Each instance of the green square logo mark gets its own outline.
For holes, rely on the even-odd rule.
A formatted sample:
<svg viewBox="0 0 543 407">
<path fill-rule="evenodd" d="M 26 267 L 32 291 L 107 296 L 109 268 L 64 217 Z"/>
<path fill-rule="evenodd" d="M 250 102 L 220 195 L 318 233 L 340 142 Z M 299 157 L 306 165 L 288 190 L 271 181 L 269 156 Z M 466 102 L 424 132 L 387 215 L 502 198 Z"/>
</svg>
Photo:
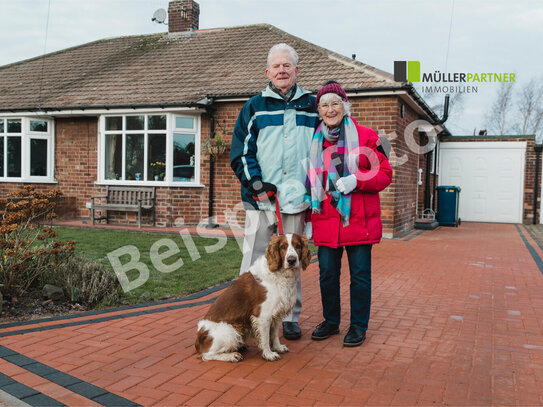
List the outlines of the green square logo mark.
<svg viewBox="0 0 543 407">
<path fill-rule="evenodd" d="M 420 82 L 420 61 L 408 61 L 408 65 L 407 74 L 408 72 L 407 78 L 409 82 Z"/>
</svg>

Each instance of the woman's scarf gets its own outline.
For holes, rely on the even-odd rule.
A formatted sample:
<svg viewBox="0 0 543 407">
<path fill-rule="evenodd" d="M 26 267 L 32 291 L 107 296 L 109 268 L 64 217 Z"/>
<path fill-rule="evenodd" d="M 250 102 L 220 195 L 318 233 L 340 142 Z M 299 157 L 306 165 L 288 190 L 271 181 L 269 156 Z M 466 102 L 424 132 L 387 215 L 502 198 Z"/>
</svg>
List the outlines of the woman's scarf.
<svg viewBox="0 0 543 407">
<path fill-rule="evenodd" d="M 337 191 L 336 186 L 337 180 L 350 174 L 349 163 L 354 172 L 358 169 L 358 153 L 359 141 L 356 126 L 350 117 L 345 116 L 339 128 L 339 133 L 329 130 L 322 120 L 313 136 L 309 157 L 308 186 L 312 209 L 313 213 L 321 213 L 322 201 L 326 199 L 325 192 L 331 195 L 331 204 L 339 213 L 344 226 L 349 226 L 351 203 L 351 194 L 345 195 Z M 333 147 L 326 183 L 323 188 L 324 158 L 323 142 L 325 138 L 332 142 L 337 141 Z"/>
</svg>

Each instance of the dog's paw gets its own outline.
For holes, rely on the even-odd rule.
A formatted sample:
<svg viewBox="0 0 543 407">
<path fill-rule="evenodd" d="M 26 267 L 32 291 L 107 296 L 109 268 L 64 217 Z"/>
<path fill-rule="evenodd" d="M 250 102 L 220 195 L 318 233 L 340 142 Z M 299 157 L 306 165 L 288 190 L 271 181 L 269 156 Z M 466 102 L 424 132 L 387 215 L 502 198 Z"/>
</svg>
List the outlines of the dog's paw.
<svg viewBox="0 0 543 407">
<path fill-rule="evenodd" d="M 278 352 L 276 353 L 283 354 L 289 352 L 289 350 L 287 346 L 282 344 L 279 344 L 279 346 L 272 348 L 272 350 Z"/>
<path fill-rule="evenodd" d="M 268 361 L 276 361 L 280 359 L 281 358 L 279 354 L 277 352 L 271 351 L 266 351 L 262 353 L 263 360 L 264 359 Z"/>
<path fill-rule="evenodd" d="M 227 361 L 235 363 L 239 362 L 244 359 L 243 358 L 242 354 L 238 352 L 233 352 L 228 355 L 228 359 Z"/>
</svg>

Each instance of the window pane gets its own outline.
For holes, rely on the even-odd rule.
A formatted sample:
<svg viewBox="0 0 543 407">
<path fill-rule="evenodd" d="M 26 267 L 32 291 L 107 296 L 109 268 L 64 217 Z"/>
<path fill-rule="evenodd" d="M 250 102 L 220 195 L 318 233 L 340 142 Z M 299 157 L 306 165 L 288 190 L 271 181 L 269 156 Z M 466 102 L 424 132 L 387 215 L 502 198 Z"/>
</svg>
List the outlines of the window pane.
<svg viewBox="0 0 543 407">
<path fill-rule="evenodd" d="M 4 120 L 2 119 L 0 119 L 0 133 L 3 133 L 4 131 Z"/>
<path fill-rule="evenodd" d="M 134 180 L 143 181 L 144 159 L 144 135 L 126 135 L 126 163 L 125 180 Z"/>
<path fill-rule="evenodd" d="M 37 121 L 31 120 L 30 123 L 30 131 L 39 132 L 47 132 L 47 122 L 45 121 Z"/>
<path fill-rule="evenodd" d="M 164 180 L 165 174 L 166 150 L 166 135 L 164 134 L 156 135 L 148 135 L 148 155 L 149 163 L 147 171 L 147 180 Z"/>
<path fill-rule="evenodd" d="M 10 133 L 21 133 L 21 120 L 19 119 L 9 120 L 8 118 L 7 123 L 7 132 Z"/>
<path fill-rule="evenodd" d="M 4 177 L 4 137 L 0 137 L 0 177 Z M 1 119 L 0 121 L 1 123 Z"/>
<path fill-rule="evenodd" d="M 47 139 L 31 139 L 30 147 L 31 151 L 30 176 L 47 176 Z"/>
<path fill-rule="evenodd" d="M 194 127 L 194 120 L 193 118 L 181 117 L 176 117 L 176 128 L 191 129 L 195 128 Z"/>
<path fill-rule="evenodd" d="M 122 135 L 118 134 L 112 135 L 105 135 L 105 179 L 109 179 L 113 180 L 117 179 L 121 179 L 122 175 Z"/>
<path fill-rule="evenodd" d="M 7 168 L 8 172 L 7 177 L 21 177 L 21 137 L 8 137 L 7 142 L 7 155 L 8 161 Z"/>
<path fill-rule="evenodd" d="M 195 142 L 193 134 L 180 134 L 176 133 L 174 136 L 174 149 L 173 154 L 174 158 L 173 167 L 173 181 L 194 181 Z"/>
<path fill-rule="evenodd" d="M 106 117 L 105 120 L 105 130 L 122 130 L 122 118 L 123 117 L 120 116 L 116 117 Z"/>
<path fill-rule="evenodd" d="M 126 116 L 126 129 L 129 130 L 143 130 L 144 128 L 144 116 Z"/>
<path fill-rule="evenodd" d="M 155 115 L 151 116 L 148 116 L 148 129 L 151 130 L 166 130 L 166 115 Z"/>
</svg>

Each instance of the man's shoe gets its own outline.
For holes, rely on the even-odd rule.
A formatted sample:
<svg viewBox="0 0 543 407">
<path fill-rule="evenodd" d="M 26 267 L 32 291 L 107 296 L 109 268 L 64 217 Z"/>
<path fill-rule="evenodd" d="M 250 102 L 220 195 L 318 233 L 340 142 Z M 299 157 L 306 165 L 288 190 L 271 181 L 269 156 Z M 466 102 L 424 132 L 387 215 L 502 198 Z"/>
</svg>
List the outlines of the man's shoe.
<svg viewBox="0 0 543 407">
<path fill-rule="evenodd" d="M 353 326 L 351 326 L 347 334 L 344 339 L 343 345 L 346 347 L 355 347 L 359 346 L 365 341 L 366 337 L 366 331 Z"/>
<path fill-rule="evenodd" d="M 321 323 L 317 326 L 317 327 L 313 332 L 311 338 L 314 340 L 323 340 L 328 338 L 332 335 L 340 333 L 337 325 L 332 325 L 325 321 Z"/>
<path fill-rule="evenodd" d="M 285 339 L 291 340 L 295 340 L 300 338 L 301 336 L 301 330 L 299 324 L 296 322 L 290 322 L 287 321 L 283 322 L 283 335 Z"/>
</svg>

